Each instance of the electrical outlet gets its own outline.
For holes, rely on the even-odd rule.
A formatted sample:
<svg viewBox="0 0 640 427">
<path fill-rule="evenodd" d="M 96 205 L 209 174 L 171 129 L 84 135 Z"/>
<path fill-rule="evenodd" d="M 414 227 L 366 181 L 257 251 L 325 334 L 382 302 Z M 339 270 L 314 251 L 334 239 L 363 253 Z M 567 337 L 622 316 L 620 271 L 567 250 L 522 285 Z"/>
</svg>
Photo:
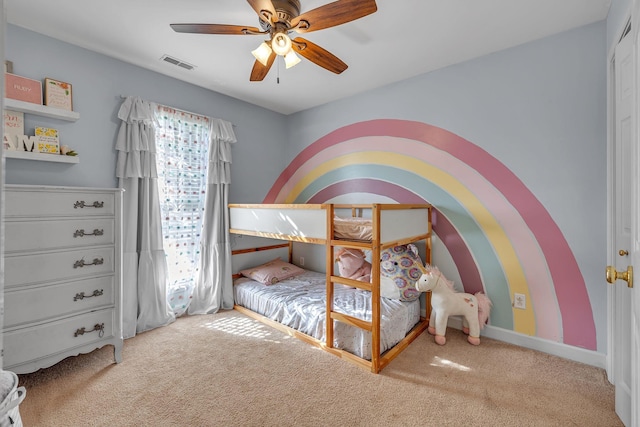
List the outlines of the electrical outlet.
<svg viewBox="0 0 640 427">
<path fill-rule="evenodd" d="M 301 256 L 299 259 L 299 264 L 300 266 L 304 266 L 305 259 L 303 259 L 305 258 Z"/>
<path fill-rule="evenodd" d="M 526 297 L 524 294 L 516 293 L 514 295 L 513 307 L 515 308 L 522 309 L 526 309 Z"/>
</svg>

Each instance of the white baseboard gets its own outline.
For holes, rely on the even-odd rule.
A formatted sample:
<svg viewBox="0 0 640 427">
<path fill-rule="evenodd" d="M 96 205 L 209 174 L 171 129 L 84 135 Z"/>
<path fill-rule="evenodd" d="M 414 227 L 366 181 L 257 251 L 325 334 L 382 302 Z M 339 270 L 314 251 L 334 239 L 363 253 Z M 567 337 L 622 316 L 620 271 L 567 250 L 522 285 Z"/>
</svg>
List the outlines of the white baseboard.
<svg viewBox="0 0 640 427">
<path fill-rule="evenodd" d="M 567 359 L 604 369 L 606 369 L 606 355 L 601 353 L 547 340 L 537 337 L 525 335 L 505 329 L 487 325 L 481 332 L 481 336 L 487 337 L 515 345 L 550 354 Z M 454 316 L 450 316 L 448 323 L 449 327 L 462 330 L 462 318 Z"/>
</svg>

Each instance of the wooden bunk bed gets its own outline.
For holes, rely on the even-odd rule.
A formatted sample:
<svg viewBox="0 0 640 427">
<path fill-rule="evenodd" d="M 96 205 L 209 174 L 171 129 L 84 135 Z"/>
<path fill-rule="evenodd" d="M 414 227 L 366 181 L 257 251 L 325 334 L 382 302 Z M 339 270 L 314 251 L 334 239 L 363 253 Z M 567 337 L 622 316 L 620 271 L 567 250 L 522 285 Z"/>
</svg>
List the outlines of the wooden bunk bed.
<svg viewBox="0 0 640 427">
<path fill-rule="evenodd" d="M 236 303 L 235 309 L 249 316 L 377 374 L 427 328 L 431 309 L 430 294 L 425 294 L 425 317 L 418 313 L 418 322 L 393 346 L 381 352 L 381 300 L 380 287 L 380 257 L 383 250 L 399 245 L 424 242 L 425 262 L 431 264 L 432 206 L 427 204 L 229 204 L 230 233 L 274 239 L 288 241 L 288 243 L 272 244 L 262 247 L 248 248 L 232 251 L 232 255 L 282 248 L 288 248 L 288 261 L 292 263 L 293 242 L 325 245 L 326 262 L 325 279 L 326 286 L 324 339 L 319 339 L 276 321 Z M 371 283 L 341 277 L 337 274 L 334 253 L 336 247 L 366 250 L 371 252 Z M 370 321 L 341 312 L 334 308 L 335 285 L 342 285 L 370 292 Z M 336 320 L 370 333 L 371 357 L 364 357 L 334 346 Z M 345 236 L 340 234 L 344 220 L 351 218 L 358 221 L 358 228 L 364 223 L 370 223 L 366 240 L 358 236 Z M 234 274 L 234 279 L 239 278 L 240 274 Z"/>
</svg>

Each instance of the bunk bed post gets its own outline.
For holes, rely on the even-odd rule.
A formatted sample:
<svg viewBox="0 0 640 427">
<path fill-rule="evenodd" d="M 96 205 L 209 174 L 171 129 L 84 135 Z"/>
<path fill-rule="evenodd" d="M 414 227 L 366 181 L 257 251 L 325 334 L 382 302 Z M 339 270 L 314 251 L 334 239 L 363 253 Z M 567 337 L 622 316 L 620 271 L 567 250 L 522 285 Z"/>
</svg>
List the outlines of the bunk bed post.
<svg viewBox="0 0 640 427">
<path fill-rule="evenodd" d="M 371 371 L 377 374 L 380 370 L 380 324 L 381 326 L 380 311 L 380 254 L 381 234 L 379 225 L 380 223 L 380 204 L 373 204 L 371 213 L 372 217 L 372 237 L 371 258 L 372 270 L 371 274 L 372 280 L 371 298 L 372 316 L 372 358 Z"/>
<path fill-rule="evenodd" d="M 331 277 L 334 276 L 334 269 L 335 265 L 334 260 L 334 249 L 333 245 L 334 235 L 334 228 L 333 224 L 334 212 L 334 204 L 322 205 L 326 211 L 326 225 L 327 229 L 326 244 L 326 316 L 325 335 L 326 339 L 325 343 L 328 348 L 333 348 L 334 338 L 334 323 L 332 317 L 333 311 L 334 285 Z"/>
<path fill-rule="evenodd" d="M 432 207 L 429 203 L 427 210 L 427 214 L 428 232 L 427 236 L 425 240 L 425 260 L 426 264 L 431 265 L 432 263 L 432 221 L 433 217 L 432 216 L 433 212 Z M 425 292 L 425 317 L 427 322 L 429 321 L 431 313 L 431 299 L 432 295 L 431 291 Z"/>
<path fill-rule="evenodd" d="M 432 264 L 432 214 L 433 214 L 431 205 L 429 205 L 427 210 L 427 214 L 428 234 L 425 240 L 426 245 L 426 249 L 425 260 L 427 264 Z"/>
<path fill-rule="evenodd" d="M 288 247 L 289 252 L 288 257 L 290 263 L 294 262 L 293 261 L 293 241 L 289 241 L 288 243 L 289 245 L 289 249 Z"/>
</svg>

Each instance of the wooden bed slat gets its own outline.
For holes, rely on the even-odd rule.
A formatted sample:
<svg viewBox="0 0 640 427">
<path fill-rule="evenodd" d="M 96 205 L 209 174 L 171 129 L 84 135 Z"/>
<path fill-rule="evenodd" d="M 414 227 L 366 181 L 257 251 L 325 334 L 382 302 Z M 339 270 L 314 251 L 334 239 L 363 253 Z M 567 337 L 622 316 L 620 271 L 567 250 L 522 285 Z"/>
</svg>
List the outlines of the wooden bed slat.
<svg viewBox="0 0 640 427">
<path fill-rule="evenodd" d="M 341 284 L 361 289 L 369 291 L 373 290 L 372 289 L 372 284 L 369 282 L 364 282 L 338 276 L 331 276 L 330 280 L 334 283 Z"/>
<path fill-rule="evenodd" d="M 359 328 L 371 332 L 372 330 L 372 322 L 363 320 L 355 317 L 340 313 L 336 312 L 331 312 L 331 318 L 333 319 Z"/>
<path fill-rule="evenodd" d="M 241 254 L 261 251 L 270 250 L 281 248 L 289 247 L 289 243 L 282 243 L 284 244 L 273 245 L 255 248 L 251 248 L 234 250 L 232 251 L 232 255 L 237 255 Z"/>
</svg>

